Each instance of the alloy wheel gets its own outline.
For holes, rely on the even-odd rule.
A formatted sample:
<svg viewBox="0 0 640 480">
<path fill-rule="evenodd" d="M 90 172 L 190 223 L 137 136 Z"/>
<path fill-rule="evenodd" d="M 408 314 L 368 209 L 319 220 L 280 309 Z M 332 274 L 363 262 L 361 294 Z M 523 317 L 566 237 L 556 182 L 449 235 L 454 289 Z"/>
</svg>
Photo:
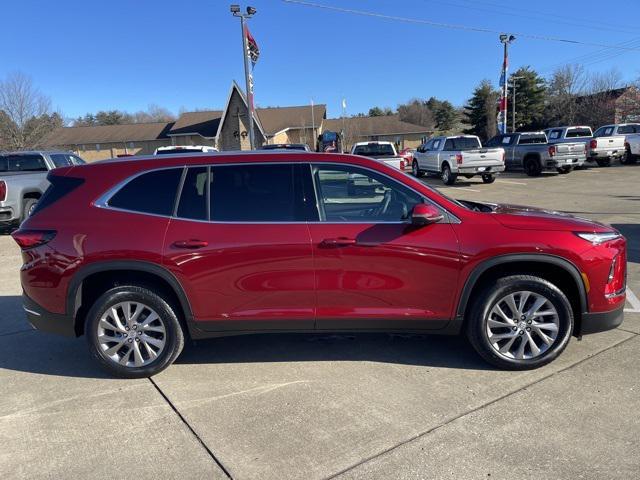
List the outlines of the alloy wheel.
<svg viewBox="0 0 640 480">
<path fill-rule="evenodd" d="M 143 367 L 154 361 L 162 352 L 166 346 L 167 338 L 165 324 L 158 314 L 151 308 L 143 303 L 132 301 L 117 303 L 106 310 L 101 317 L 97 327 L 97 338 L 99 347 L 103 355 L 115 363 L 127 367 Z"/>
<path fill-rule="evenodd" d="M 500 355 L 508 359 L 525 360 L 539 357 L 555 344 L 558 338 L 560 326 L 560 321 L 558 312 L 550 300 L 541 294 L 530 291 L 518 291 L 504 296 L 494 304 L 488 315 L 486 322 L 486 332 L 489 342 L 494 350 Z"/>
</svg>

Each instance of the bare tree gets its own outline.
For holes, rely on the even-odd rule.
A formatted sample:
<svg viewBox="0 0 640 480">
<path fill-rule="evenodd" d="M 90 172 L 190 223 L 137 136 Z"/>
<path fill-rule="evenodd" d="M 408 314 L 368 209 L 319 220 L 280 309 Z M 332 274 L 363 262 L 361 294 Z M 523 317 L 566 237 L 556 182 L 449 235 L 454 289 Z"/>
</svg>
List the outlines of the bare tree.
<svg viewBox="0 0 640 480">
<path fill-rule="evenodd" d="M 429 107 L 424 101 L 417 99 L 413 99 L 406 103 L 398 106 L 398 112 L 400 120 L 422 126 L 435 131 L 436 124 L 433 113 Z"/>
<path fill-rule="evenodd" d="M 613 69 L 607 72 L 591 74 L 588 78 L 584 93 L 578 99 L 577 103 L 576 122 L 582 124 L 589 125 L 595 128 L 614 121 L 615 117 L 616 106 L 615 101 L 617 97 L 616 90 L 620 89 L 623 85 L 621 75 L 619 71 Z"/>
<path fill-rule="evenodd" d="M 555 126 L 575 124 L 578 107 L 577 103 L 579 95 L 584 94 L 588 79 L 583 66 L 578 64 L 566 65 L 555 70 L 551 76 L 547 81 L 547 102 L 545 110 L 545 118 L 547 126 Z"/>
<path fill-rule="evenodd" d="M 17 72 L 8 75 L 4 81 L 0 82 L 0 111 L 4 112 L 0 117 L 0 138 L 4 143 L 3 147 L 12 150 L 20 150 L 32 148 L 39 146 L 46 135 L 63 123 L 62 116 L 58 113 L 52 113 L 50 99 L 35 88 L 30 78 L 22 73 Z"/>
</svg>

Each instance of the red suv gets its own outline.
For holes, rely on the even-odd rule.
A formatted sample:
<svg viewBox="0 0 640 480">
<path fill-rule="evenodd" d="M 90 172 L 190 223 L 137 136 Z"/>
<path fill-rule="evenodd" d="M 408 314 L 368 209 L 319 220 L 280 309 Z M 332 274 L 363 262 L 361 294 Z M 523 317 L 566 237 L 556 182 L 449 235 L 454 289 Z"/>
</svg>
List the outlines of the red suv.
<svg viewBox="0 0 640 480">
<path fill-rule="evenodd" d="M 480 355 L 495 366 L 508 369 L 532 369 L 550 362 L 564 350 L 572 334 L 576 336 L 614 328 L 622 323 L 626 277 L 626 240 L 608 226 L 556 212 L 450 199 L 385 163 L 350 155 L 283 152 L 205 154 L 112 160 L 52 170 L 49 177 L 51 184 L 31 216 L 13 236 L 23 251 L 22 281 L 27 318 L 37 329 L 74 336 L 85 335 L 96 360 L 116 376 L 147 377 L 167 368 L 181 352 L 185 340 L 249 333 L 343 331 L 402 331 L 449 334 L 464 332 Z"/>
</svg>

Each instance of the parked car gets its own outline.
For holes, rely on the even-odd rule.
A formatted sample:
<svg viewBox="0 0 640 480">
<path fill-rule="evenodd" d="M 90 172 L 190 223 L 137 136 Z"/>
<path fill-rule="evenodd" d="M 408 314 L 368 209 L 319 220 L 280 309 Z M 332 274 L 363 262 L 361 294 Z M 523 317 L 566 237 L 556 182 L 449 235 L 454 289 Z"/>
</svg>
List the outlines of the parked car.
<svg viewBox="0 0 640 480">
<path fill-rule="evenodd" d="M 625 300 L 626 241 L 614 228 L 570 215 L 531 208 L 453 200 L 383 162 L 351 155 L 262 152 L 191 157 L 186 155 L 144 160 L 122 159 L 57 169 L 48 174 L 51 185 L 36 210 L 12 236 L 24 252 L 21 277 L 25 315 L 36 329 L 72 336 L 86 335 L 92 356 L 114 376 L 147 377 L 165 369 L 180 354 L 185 338 L 198 339 L 249 333 L 335 331 L 400 331 L 449 334 L 465 332 L 475 349 L 489 362 L 504 369 L 535 369 L 557 358 L 573 336 L 613 329 L 622 323 Z M 348 184 L 351 175 L 365 176 L 377 185 L 375 191 L 349 193 Z"/>
<path fill-rule="evenodd" d="M 412 172 L 417 178 L 427 173 L 439 174 L 446 185 L 454 184 L 459 174 L 471 179 L 474 175 L 481 175 L 483 183 L 494 183 L 496 174 L 505 170 L 505 153 L 503 148 L 483 148 L 479 137 L 470 135 L 434 137 L 417 149 L 414 155 L 414 160 L 412 164 Z"/>
<path fill-rule="evenodd" d="M 640 124 L 636 123 L 623 123 L 621 124 L 616 124 L 606 125 L 598 128 L 594 134 L 594 136 L 599 137 L 623 135 L 625 138 L 625 154 L 620 158 L 621 164 L 631 163 L 635 163 L 637 155 L 630 152 L 630 139 L 633 137 L 637 137 L 640 132 Z M 633 140 L 637 145 L 637 138 Z"/>
<path fill-rule="evenodd" d="M 626 149 L 624 163 L 629 164 L 636 163 L 640 155 L 640 135 L 630 135 L 626 137 L 625 148 Z"/>
<path fill-rule="evenodd" d="M 306 144 L 265 144 L 258 148 L 264 150 L 300 150 L 309 152 L 311 151 L 310 147 Z"/>
<path fill-rule="evenodd" d="M 49 184 L 46 178 L 49 171 L 58 167 L 85 164 L 84 160 L 72 153 L 63 151 L 21 151 L 0 153 L 0 224 L 10 224 L 22 222 L 33 212 L 37 203 L 47 188 Z"/>
<path fill-rule="evenodd" d="M 595 161 L 599 166 L 604 167 L 610 166 L 612 159 L 621 158 L 625 153 L 625 139 L 623 135 L 594 137 L 590 126 L 571 126 L 569 127 L 563 127 L 549 128 L 544 130 L 550 142 L 555 143 L 578 142 L 585 142 L 587 149 L 587 161 Z"/>
<path fill-rule="evenodd" d="M 528 176 L 539 176 L 544 170 L 552 170 L 563 174 L 571 172 L 575 168 L 584 164 L 586 157 L 586 146 L 583 142 L 571 143 L 549 143 L 544 132 L 518 132 L 509 134 L 501 134 L 494 137 L 484 145 L 488 147 L 502 147 L 505 151 L 505 167 L 509 170 L 523 170 Z"/>
<path fill-rule="evenodd" d="M 411 166 L 413 161 L 415 150 L 416 149 L 410 148 L 405 148 L 397 154 L 405 160 L 405 166 Z"/>
<path fill-rule="evenodd" d="M 217 148 L 210 146 L 201 146 L 194 145 L 190 146 L 169 146 L 159 147 L 154 151 L 154 155 L 177 154 L 194 153 L 217 152 L 218 150 Z"/>
<path fill-rule="evenodd" d="M 350 154 L 363 156 L 382 161 L 388 165 L 390 165 L 400 170 L 404 170 L 406 166 L 405 160 L 397 152 L 395 146 L 392 142 L 384 141 L 372 141 L 368 142 L 358 142 L 353 145 Z"/>
</svg>

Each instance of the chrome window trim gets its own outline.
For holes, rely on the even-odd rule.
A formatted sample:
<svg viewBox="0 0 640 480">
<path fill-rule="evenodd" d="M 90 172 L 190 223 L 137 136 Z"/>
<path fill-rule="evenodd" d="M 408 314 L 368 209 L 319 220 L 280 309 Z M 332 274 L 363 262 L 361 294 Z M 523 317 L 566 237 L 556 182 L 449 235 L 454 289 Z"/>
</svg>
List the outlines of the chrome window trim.
<svg viewBox="0 0 640 480">
<path fill-rule="evenodd" d="M 211 167 L 222 166 L 253 165 L 296 165 L 296 162 L 274 161 L 272 162 L 237 162 L 209 164 L 211 163 L 183 165 L 178 165 L 148 169 L 137 173 L 119 182 L 97 198 L 93 203 L 94 207 L 115 211 L 184 221 L 214 224 L 226 224 L 231 225 L 238 224 L 253 225 L 272 224 L 276 225 L 307 224 L 342 225 L 349 224 L 359 225 L 392 224 L 411 224 L 410 220 L 404 221 L 384 221 L 374 222 L 370 221 L 354 222 L 300 221 L 227 221 L 201 220 L 182 218 L 175 215 L 185 176 L 187 168 L 207 167 L 211 173 Z M 134 179 L 142 175 L 153 172 L 172 169 L 184 169 L 179 182 L 172 215 L 165 215 L 139 211 L 110 206 L 108 203 L 112 196 Z M 411 186 L 403 183 L 385 173 L 369 167 L 343 162 L 309 161 L 299 163 L 305 163 L 309 166 L 314 188 L 314 194 L 316 198 L 316 208 L 319 208 L 317 204 L 318 200 L 315 182 L 313 178 L 312 169 L 314 165 L 340 166 L 361 168 L 383 176 L 394 182 L 399 183 L 442 211 L 445 217 L 442 223 L 460 224 L 461 220 L 437 202 L 426 197 Z M 318 219 L 321 216 L 318 210 Z M 405 172 L 401 172 L 408 176 Z"/>
</svg>

